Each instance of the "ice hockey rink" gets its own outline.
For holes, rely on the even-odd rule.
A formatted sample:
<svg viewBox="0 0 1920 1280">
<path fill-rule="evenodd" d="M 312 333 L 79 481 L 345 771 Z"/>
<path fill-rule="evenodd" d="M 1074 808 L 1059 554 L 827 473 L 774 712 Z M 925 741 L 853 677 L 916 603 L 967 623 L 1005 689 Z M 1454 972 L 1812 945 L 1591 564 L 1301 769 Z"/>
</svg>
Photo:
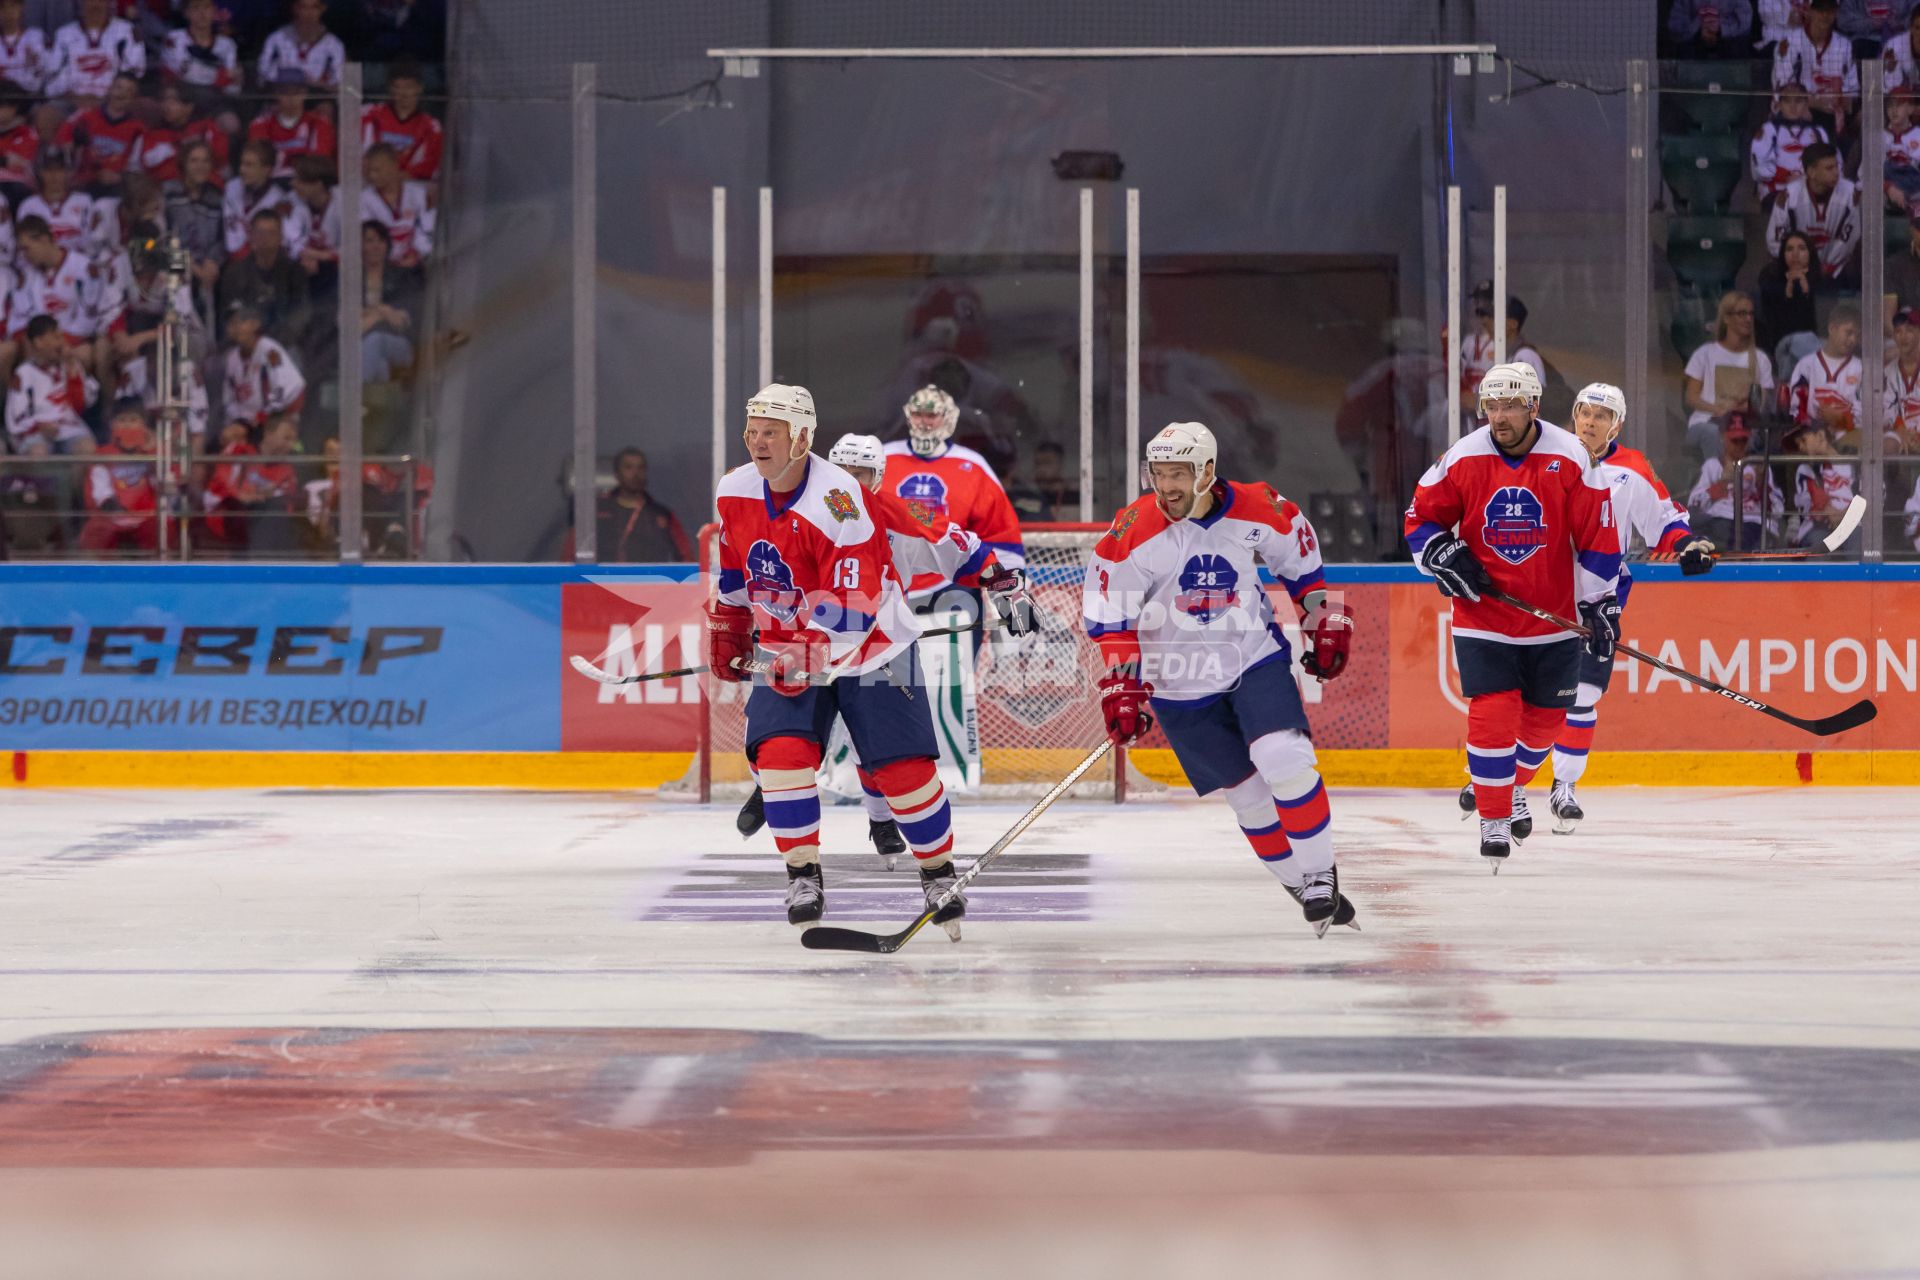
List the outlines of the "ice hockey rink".
<svg viewBox="0 0 1920 1280">
<path fill-rule="evenodd" d="M 0 1275 L 416 1275 L 1017 1275 L 1920 1276 L 1920 900 L 1912 793 L 1888 789 L 1592 790 L 1587 827 L 1567 839 L 1538 832 L 1494 878 L 1444 792 L 1345 790 L 1334 796 L 1340 866 L 1363 927 L 1316 939 L 1217 806 L 1191 801 L 1057 805 L 980 881 L 962 944 L 928 929 L 894 957 L 806 952 L 779 910 L 783 873 L 766 840 L 742 842 L 730 809 L 611 794 L 33 791 L 11 795 L 0 892 L 4 1033 L 0 1062 Z M 874 869 L 857 808 L 827 813 L 829 921 L 893 930 L 916 914 L 914 880 Z M 985 847 L 1025 806 L 995 801 L 959 810 L 963 858 Z"/>
</svg>

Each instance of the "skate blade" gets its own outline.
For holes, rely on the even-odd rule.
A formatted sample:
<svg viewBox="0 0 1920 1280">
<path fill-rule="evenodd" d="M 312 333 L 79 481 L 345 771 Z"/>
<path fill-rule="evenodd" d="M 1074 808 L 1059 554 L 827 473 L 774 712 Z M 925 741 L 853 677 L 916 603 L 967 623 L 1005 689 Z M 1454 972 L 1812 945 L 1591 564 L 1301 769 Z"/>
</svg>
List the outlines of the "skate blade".
<svg viewBox="0 0 1920 1280">
<path fill-rule="evenodd" d="M 961 926 L 959 920 L 953 920 L 942 923 L 940 927 L 944 930 L 951 941 L 957 943 L 961 941 L 962 937 Z"/>
<path fill-rule="evenodd" d="M 1324 938 L 1331 924 L 1331 919 L 1311 923 L 1316 938 Z"/>
<path fill-rule="evenodd" d="M 893 855 L 879 855 L 879 861 L 883 870 L 887 872 L 892 872 L 897 870 L 897 858 Z"/>
<path fill-rule="evenodd" d="M 1578 825 L 1577 821 L 1556 821 L 1552 832 L 1557 835 L 1570 835 L 1575 833 Z"/>
<path fill-rule="evenodd" d="M 1488 857 L 1486 860 L 1489 866 L 1490 872 L 1494 875 L 1498 875 L 1503 864 L 1507 860 L 1503 857 Z"/>
</svg>

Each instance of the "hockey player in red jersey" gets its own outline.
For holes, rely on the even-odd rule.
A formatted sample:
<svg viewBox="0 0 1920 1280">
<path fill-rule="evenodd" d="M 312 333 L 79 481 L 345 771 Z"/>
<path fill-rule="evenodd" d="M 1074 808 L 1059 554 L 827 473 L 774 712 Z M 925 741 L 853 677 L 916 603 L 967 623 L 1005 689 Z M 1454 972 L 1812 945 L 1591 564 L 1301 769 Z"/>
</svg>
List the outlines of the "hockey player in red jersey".
<svg viewBox="0 0 1920 1280">
<path fill-rule="evenodd" d="M 1480 851 L 1496 873 L 1515 841 L 1532 833 L 1523 787 L 1558 736 L 1576 696 L 1582 649 L 1597 662 L 1610 662 L 1618 635 L 1619 605 L 1614 595 L 1621 562 L 1621 544 L 1609 490 L 1576 437 L 1537 417 L 1542 384 L 1531 366 L 1510 362 L 1491 368 L 1479 387 L 1478 406 L 1488 423 L 1460 440 L 1422 476 L 1406 515 L 1405 534 L 1419 566 L 1453 602 L 1453 641 L 1463 694 L 1469 699 L 1468 758 L 1480 822 Z M 1586 639 L 1484 596 L 1493 588 L 1566 617 L 1577 610 L 1588 632 Z M 1533 767 L 1515 763 L 1522 749 L 1535 761 Z"/>
<path fill-rule="evenodd" d="M 863 487 L 842 469 L 810 452 L 817 416 L 806 388 L 772 383 L 748 401 L 744 440 L 751 461 L 723 477 L 716 502 L 721 527 L 718 593 L 708 610 L 709 660 L 716 679 L 755 682 L 747 701 L 746 751 L 765 790 L 765 815 L 788 867 L 787 919 L 798 926 L 818 922 L 825 909 L 816 772 L 834 716 L 843 717 L 862 758 L 863 778 L 883 794 L 918 864 L 929 906 L 954 886 L 950 808 L 935 769 L 936 746 L 914 645 L 917 629 L 892 563 L 887 534 L 871 513 Z M 956 938 L 966 902 L 957 896 L 934 918 Z M 751 675 L 738 666 L 760 654 L 769 665 L 765 674 Z"/>
<path fill-rule="evenodd" d="M 1083 586 L 1084 621 L 1107 670 L 1098 688 L 1109 739 L 1120 746 L 1135 741 L 1159 721 L 1196 794 L 1222 794 L 1259 860 L 1279 879 L 1319 936 L 1332 924 L 1356 925 L 1353 905 L 1338 890 L 1328 804 L 1286 642 L 1261 581 L 1260 564 L 1274 572 L 1302 612 L 1308 648 L 1301 667 L 1324 682 L 1345 670 L 1351 642 L 1353 618 L 1325 587 L 1316 536 L 1302 512 L 1267 485 L 1221 481 L 1217 475 L 1217 446 L 1210 430 L 1198 422 L 1170 423 L 1145 448 L 1150 491 L 1117 513 L 1111 529 L 1096 543 Z"/>
<path fill-rule="evenodd" d="M 937 525 L 949 521 L 976 535 L 1009 571 L 1025 567 L 1017 514 L 992 467 L 978 451 L 950 442 L 958 420 L 958 405 L 945 390 L 930 384 L 915 393 L 904 407 L 909 429 L 908 439 L 887 444 L 886 456 L 903 460 L 884 478 L 884 490 L 910 504 L 919 504 Z M 917 602 L 929 599 L 947 583 L 921 584 L 912 592 Z"/>
</svg>

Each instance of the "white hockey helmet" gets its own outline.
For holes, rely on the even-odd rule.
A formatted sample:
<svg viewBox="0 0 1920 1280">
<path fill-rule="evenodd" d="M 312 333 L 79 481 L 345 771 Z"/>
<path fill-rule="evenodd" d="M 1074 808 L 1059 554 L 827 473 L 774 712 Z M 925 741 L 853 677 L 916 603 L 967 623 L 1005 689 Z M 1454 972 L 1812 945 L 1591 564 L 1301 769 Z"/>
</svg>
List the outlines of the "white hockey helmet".
<svg viewBox="0 0 1920 1280">
<path fill-rule="evenodd" d="M 1146 444 L 1143 485 L 1150 487 L 1150 466 L 1155 463 L 1186 462 L 1192 464 L 1197 489 L 1210 484 L 1213 478 L 1206 474 L 1208 467 L 1214 467 L 1217 474 L 1217 442 L 1209 428 L 1198 422 L 1177 422 L 1168 424 Z"/>
<path fill-rule="evenodd" d="M 813 398 L 809 390 L 803 386 L 774 383 L 763 388 L 747 401 L 747 416 L 785 421 L 789 426 L 792 444 L 791 457 L 797 459 L 810 449 L 817 420 Z"/>
<path fill-rule="evenodd" d="M 1531 365 L 1517 360 L 1493 366 L 1483 377 L 1477 390 L 1477 402 L 1482 414 L 1488 401 L 1522 399 L 1537 409 L 1543 393 L 1543 389 L 1538 375 Z"/>
<path fill-rule="evenodd" d="M 844 468 L 866 468 L 873 471 L 873 479 L 867 487 L 877 493 L 884 475 L 885 457 L 883 445 L 877 436 L 853 434 L 842 436 L 832 447 L 828 455 L 829 461 Z"/>
<path fill-rule="evenodd" d="M 958 407 L 952 396 L 936 385 L 928 384 L 913 394 L 903 408 L 909 425 L 909 445 L 916 455 L 929 458 L 936 455 L 954 433 L 958 418 Z M 932 421 L 922 422 L 930 417 Z"/>
<path fill-rule="evenodd" d="M 1624 423 L 1626 415 L 1626 401 L 1621 389 L 1611 384 L 1596 382 L 1583 387 L 1574 398 L 1574 407 L 1584 404 L 1606 409 L 1612 413 L 1614 421 L 1611 435 L 1617 435 Z"/>
</svg>

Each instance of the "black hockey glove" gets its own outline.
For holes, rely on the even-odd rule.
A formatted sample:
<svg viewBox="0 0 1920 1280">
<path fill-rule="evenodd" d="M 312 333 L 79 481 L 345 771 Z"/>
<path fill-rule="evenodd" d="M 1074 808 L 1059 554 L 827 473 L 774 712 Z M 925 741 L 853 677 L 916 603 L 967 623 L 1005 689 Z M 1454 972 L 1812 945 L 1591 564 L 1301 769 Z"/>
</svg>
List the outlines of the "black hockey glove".
<svg viewBox="0 0 1920 1280">
<path fill-rule="evenodd" d="M 1708 573 L 1714 568 L 1718 555 L 1717 546 L 1706 538 L 1696 537 L 1678 547 L 1678 562 L 1684 576 L 1695 576 Z"/>
<path fill-rule="evenodd" d="M 981 577 L 980 586 L 994 609 L 1001 626 L 1010 637 L 1028 636 L 1037 629 L 1032 598 L 1024 570 L 996 567 L 993 571 Z"/>
<path fill-rule="evenodd" d="M 1450 597 L 1461 597 L 1477 602 L 1492 583 L 1484 568 L 1473 555 L 1465 542 L 1451 533 L 1440 533 L 1428 541 L 1420 556 L 1420 564 L 1433 575 L 1443 595 Z"/>
<path fill-rule="evenodd" d="M 1620 605 L 1614 597 L 1606 597 L 1594 602 L 1584 602 L 1579 605 L 1580 617 L 1589 632 L 1584 642 L 1587 653 L 1597 660 L 1607 661 L 1612 659 L 1619 634 Z"/>
</svg>

